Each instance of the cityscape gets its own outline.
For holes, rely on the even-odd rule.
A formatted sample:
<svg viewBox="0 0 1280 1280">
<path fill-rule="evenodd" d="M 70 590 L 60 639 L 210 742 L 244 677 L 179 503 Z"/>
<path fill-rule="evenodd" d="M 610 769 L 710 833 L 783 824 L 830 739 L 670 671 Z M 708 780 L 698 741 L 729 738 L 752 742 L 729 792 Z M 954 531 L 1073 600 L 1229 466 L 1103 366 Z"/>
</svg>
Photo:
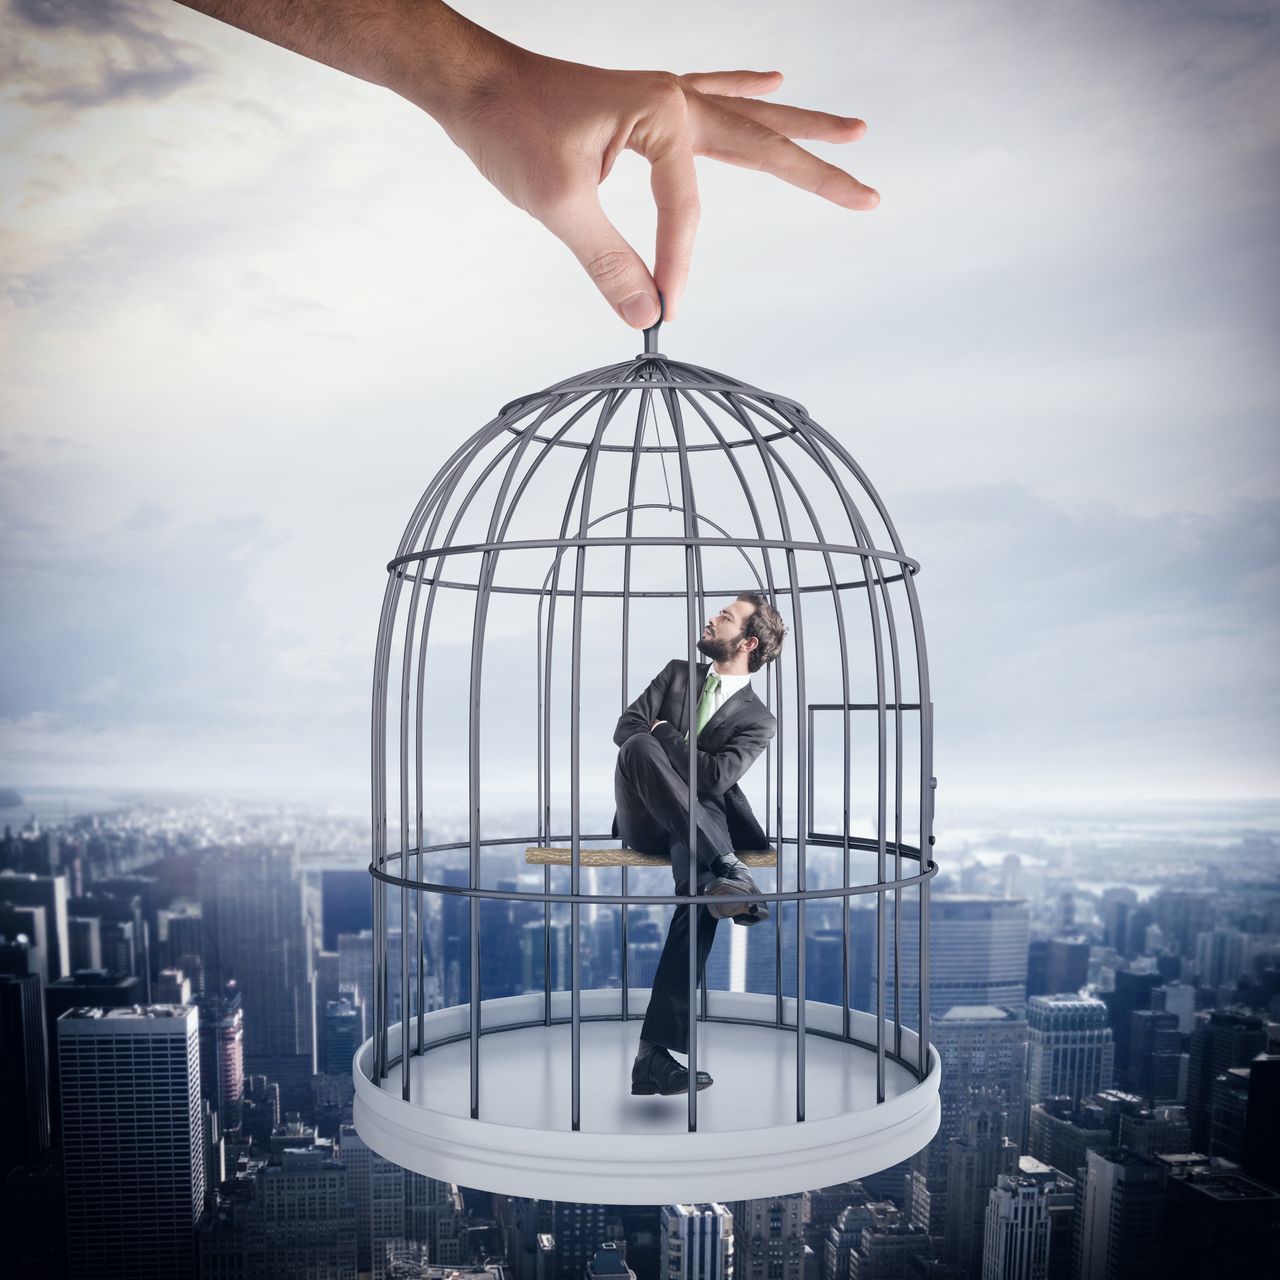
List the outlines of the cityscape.
<svg viewBox="0 0 1280 1280">
<path fill-rule="evenodd" d="M 371 1034 L 372 924 L 365 816 L 298 801 L 10 793 L 0 854 L 0 1068 L 8 1101 L 0 1140 L 4 1273 L 27 1276 L 430 1278 L 661 1277 L 665 1280 L 861 1280 L 896 1277 L 966 1280 L 1089 1280 L 1266 1273 L 1280 1254 L 1280 820 L 1274 805 L 1180 805 L 1053 814 L 977 813 L 942 822 L 930 917 L 930 1038 L 942 1060 L 940 1131 L 915 1157 L 858 1180 L 767 1200 L 633 1206 L 528 1200 L 433 1180 L 386 1160 L 363 1142 L 352 1121 L 352 1058 Z M 569 986 L 570 922 L 554 916 L 546 940 L 541 905 L 487 900 L 482 949 L 480 986 L 486 998 L 540 989 Z M 426 920 L 428 1008 L 465 1002 L 470 981 L 465 916 L 445 899 Z M 709 988 L 773 992 L 775 941 L 760 929 L 721 931 L 706 970 Z M 805 933 L 806 999 L 840 1003 L 840 923 L 811 903 Z M 583 987 L 619 986 L 621 933 L 615 907 L 584 910 L 579 952 Z M 851 908 L 849 998 L 854 1009 L 875 1009 L 874 911 Z M 630 985 L 649 983 L 666 928 L 661 907 L 629 907 Z M 784 994 L 794 995 L 797 947 L 794 916 L 781 918 Z M 902 1025 L 914 1026 L 912 973 L 899 974 Z M 434 842 L 466 835 L 461 817 L 432 826 Z M 815 880 L 837 854 L 810 850 Z M 522 877 L 529 870 L 495 882 L 518 894 Z"/>
</svg>

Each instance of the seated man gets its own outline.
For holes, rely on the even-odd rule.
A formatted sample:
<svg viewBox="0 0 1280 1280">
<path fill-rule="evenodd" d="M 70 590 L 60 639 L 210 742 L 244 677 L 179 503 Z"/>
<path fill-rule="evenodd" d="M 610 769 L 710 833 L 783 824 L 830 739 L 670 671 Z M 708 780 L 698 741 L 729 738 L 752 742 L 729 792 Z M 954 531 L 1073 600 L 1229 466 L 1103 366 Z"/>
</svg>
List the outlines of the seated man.
<svg viewBox="0 0 1280 1280">
<path fill-rule="evenodd" d="M 764 595 L 744 592 L 708 622 L 696 647 L 713 662 L 696 664 L 695 680 L 701 693 L 696 710 L 697 759 L 696 854 L 699 893 L 725 900 L 698 907 L 697 978 L 701 982 L 719 918 L 731 918 L 738 924 L 755 924 L 769 917 L 768 903 L 733 899 L 761 892 L 734 850 L 765 850 L 767 840 L 737 782 L 776 734 L 776 719 L 751 690 L 750 675 L 779 655 L 787 627 Z M 689 840 L 687 704 L 688 662 L 673 658 L 620 717 L 613 739 L 620 747 L 615 774 L 616 816 L 612 833 L 637 851 L 671 858 L 676 894 L 688 894 Z M 688 1071 L 669 1052 L 688 1053 L 688 904 L 677 905 L 655 975 L 632 1075 L 632 1094 L 677 1094 L 689 1091 Z M 713 1083 L 708 1073 L 698 1071 L 697 1088 Z"/>
</svg>

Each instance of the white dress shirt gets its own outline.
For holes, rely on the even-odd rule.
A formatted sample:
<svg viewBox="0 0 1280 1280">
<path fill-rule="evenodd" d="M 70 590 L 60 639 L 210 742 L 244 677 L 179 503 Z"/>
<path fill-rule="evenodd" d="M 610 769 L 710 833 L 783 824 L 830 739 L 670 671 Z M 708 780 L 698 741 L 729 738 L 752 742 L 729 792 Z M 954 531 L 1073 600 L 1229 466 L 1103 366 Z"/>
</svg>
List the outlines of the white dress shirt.
<svg viewBox="0 0 1280 1280">
<path fill-rule="evenodd" d="M 750 674 L 726 674 L 719 676 L 720 684 L 713 695 L 712 708 L 712 718 L 716 714 L 726 700 L 750 682 Z M 712 667 L 707 676 L 717 674 Z"/>
<path fill-rule="evenodd" d="M 708 724 L 726 700 L 743 687 L 751 683 L 749 674 L 716 674 L 713 667 L 708 670 L 708 676 L 713 673 L 719 676 L 719 684 L 713 696 L 712 714 L 708 719 Z M 706 677 L 699 691 L 699 702 L 706 683 Z M 655 722 L 650 732 L 659 724 L 668 722 L 659 720 Z M 697 704 L 695 701 L 695 718 Z"/>
</svg>

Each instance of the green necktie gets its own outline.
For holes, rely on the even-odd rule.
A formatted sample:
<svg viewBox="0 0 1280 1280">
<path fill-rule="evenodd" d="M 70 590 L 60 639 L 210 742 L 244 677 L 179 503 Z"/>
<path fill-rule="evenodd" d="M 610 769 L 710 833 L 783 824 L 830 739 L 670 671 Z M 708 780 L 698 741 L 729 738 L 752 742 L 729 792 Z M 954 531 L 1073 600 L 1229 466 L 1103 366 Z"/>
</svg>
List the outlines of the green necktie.
<svg viewBox="0 0 1280 1280">
<path fill-rule="evenodd" d="M 710 671 L 696 710 L 696 731 L 699 735 L 713 713 L 714 705 L 714 696 L 720 685 L 720 676 Z"/>
</svg>

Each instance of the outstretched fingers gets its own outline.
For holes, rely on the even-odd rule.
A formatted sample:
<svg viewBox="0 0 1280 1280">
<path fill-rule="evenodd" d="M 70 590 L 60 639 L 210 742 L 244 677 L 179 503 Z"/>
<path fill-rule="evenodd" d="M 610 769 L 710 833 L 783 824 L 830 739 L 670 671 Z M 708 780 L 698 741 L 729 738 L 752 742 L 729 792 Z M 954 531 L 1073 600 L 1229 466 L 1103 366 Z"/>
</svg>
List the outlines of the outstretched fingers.
<svg viewBox="0 0 1280 1280">
<path fill-rule="evenodd" d="M 743 167 L 767 171 L 787 182 L 850 209 L 873 210 L 879 204 L 879 193 L 850 174 L 803 149 L 774 129 L 743 113 L 738 103 L 733 110 L 704 94 L 690 99 L 690 121 L 693 132 L 695 153 Z"/>
</svg>

